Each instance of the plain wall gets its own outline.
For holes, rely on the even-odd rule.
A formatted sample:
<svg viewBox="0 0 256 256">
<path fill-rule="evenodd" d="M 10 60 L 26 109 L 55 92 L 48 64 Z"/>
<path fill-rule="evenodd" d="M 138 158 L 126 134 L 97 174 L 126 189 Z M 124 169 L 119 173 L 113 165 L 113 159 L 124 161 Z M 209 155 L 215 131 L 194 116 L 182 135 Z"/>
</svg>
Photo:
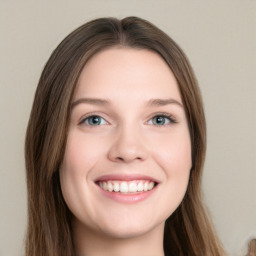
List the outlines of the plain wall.
<svg viewBox="0 0 256 256">
<path fill-rule="evenodd" d="M 26 192 L 24 158 L 24 136 L 34 94 L 41 71 L 50 54 L 62 39 L 75 28 L 87 21 L 103 16 L 112 16 L 120 18 L 132 15 L 147 19 L 169 34 L 184 50 L 188 56 L 196 73 L 203 95 L 207 120 L 208 134 L 208 147 L 203 184 L 205 198 L 212 215 L 218 233 L 229 255 L 238 256 L 245 254 L 248 239 L 256 235 L 256 123 L 256 85 L 255 81 L 256 55 L 256 0 L 210 0 L 192 1 L 178 0 L 174 1 L 138 0 L 121 1 L 115 0 L 80 1 L 48 0 L 40 1 L 24 0 L 8 1 L 0 0 L 0 32 L 1 36 L 0 81 L 0 219 L 0 256 L 14 256 L 23 255 L 23 241 L 26 225 Z"/>
</svg>

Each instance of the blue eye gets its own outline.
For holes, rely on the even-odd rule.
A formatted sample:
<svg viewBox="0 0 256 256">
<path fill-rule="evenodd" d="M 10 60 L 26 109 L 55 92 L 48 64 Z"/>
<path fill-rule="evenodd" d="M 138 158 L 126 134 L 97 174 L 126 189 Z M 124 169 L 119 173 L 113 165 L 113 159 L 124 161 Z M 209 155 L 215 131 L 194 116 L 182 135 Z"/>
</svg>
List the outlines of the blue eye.
<svg viewBox="0 0 256 256">
<path fill-rule="evenodd" d="M 151 120 L 150 118 L 149 124 L 152 124 L 158 126 L 162 126 L 167 125 L 171 123 L 175 123 L 175 121 L 171 116 L 161 115 L 158 115 L 154 116 Z"/>
<path fill-rule="evenodd" d="M 101 117 L 96 115 L 91 115 L 93 116 L 89 116 L 84 119 L 83 120 L 81 123 L 85 123 L 87 125 L 93 126 L 97 126 L 107 124 L 106 120 Z"/>
</svg>

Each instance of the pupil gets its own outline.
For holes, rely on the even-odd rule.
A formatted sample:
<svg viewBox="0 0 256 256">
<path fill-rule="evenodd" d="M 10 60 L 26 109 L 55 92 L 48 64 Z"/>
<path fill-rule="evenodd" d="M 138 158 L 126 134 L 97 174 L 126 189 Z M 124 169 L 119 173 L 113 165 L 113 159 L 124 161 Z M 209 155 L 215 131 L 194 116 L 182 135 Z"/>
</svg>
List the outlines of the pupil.
<svg viewBox="0 0 256 256">
<path fill-rule="evenodd" d="M 96 125 L 100 123 L 100 121 L 99 117 L 95 116 L 91 118 L 91 123 L 94 125 Z"/>
<path fill-rule="evenodd" d="M 164 118 L 162 117 L 157 117 L 156 119 L 156 123 L 159 125 L 160 124 L 164 124 Z"/>
</svg>

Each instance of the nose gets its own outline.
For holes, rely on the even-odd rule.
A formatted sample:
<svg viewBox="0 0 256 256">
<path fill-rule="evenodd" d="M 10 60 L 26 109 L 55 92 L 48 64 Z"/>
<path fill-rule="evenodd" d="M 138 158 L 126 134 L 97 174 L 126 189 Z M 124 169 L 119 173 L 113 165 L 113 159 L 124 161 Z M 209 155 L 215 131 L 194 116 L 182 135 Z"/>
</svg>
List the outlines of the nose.
<svg viewBox="0 0 256 256">
<path fill-rule="evenodd" d="M 134 128 L 128 127 L 124 128 L 121 128 L 116 131 L 116 134 L 113 142 L 110 148 L 108 153 L 108 157 L 111 161 L 116 162 L 120 162 L 129 163 L 137 160 L 138 161 L 144 161 L 147 157 L 148 153 L 145 140 L 138 130 Z"/>
</svg>

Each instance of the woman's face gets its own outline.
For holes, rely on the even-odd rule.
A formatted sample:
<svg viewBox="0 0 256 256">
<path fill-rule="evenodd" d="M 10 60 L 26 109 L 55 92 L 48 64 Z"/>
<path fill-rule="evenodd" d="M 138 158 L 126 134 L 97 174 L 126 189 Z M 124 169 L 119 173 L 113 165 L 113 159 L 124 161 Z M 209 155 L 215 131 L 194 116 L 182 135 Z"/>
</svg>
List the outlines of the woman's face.
<svg viewBox="0 0 256 256">
<path fill-rule="evenodd" d="M 74 221 L 78 227 L 91 232 L 112 237 L 125 238 L 137 236 L 156 230 L 163 232 L 165 220 L 172 214 L 182 201 L 187 187 L 191 166 L 191 145 L 189 131 L 184 109 L 176 80 L 170 69 L 160 56 L 151 51 L 119 47 L 105 50 L 92 57 L 82 71 L 73 100 L 70 124 L 64 158 L 60 170 L 61 189 L 65 200 L 74 217 Z"/>
</svg>

